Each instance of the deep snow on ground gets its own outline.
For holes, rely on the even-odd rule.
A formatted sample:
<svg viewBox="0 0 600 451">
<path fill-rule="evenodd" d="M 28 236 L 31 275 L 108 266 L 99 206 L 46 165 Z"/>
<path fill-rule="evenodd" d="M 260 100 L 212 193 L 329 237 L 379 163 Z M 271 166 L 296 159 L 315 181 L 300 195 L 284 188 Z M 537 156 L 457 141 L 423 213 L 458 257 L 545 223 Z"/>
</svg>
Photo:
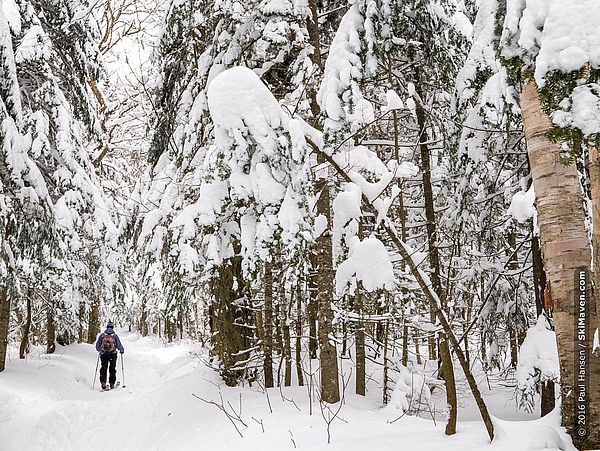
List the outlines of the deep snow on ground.
<svg viewBox="0 0 600 451">
<path fill-rule="evenodd" d="M 367 396 L 361 397 L 352 394 L 353 385 L 349 384 L 339 416 L 331 425 L 331 444 L 327 445 L 327 429 L 318 404 L 314 400 L 312 416 L 306 387 L 270 388 L 268 399 L 259 386 L 230 388 L 224 386 L 217 374 L 203 363 L 206 352 L 188 341 L 165 345 L 159 338 L 141 337 L 134 333 L 121 333 L 121 338 L 125 347 L 125 387 L 106 392 L 91 389 L 97 357 L 92 345 L 79 344 L 58 348 L 54 355 L 33 352 L 27 360 L 18 360 L 13 354 L 0 378 L 0 451 L 141 450 L 263 450 L 274 451 L 291 449 L 345 451 L 379 450 L 468 451 L 472 450 L 513 451 L 556 448 L 530 447 L 533 435 L 542 447 L 546 438 L 554 433 L 550 426 L 558 430 L 567 450 L 570 441 L 558 425 L 558 417 L 553 414 L 538 420 L 522 420 L 526 415 L 516 413 L 513 401 L 509 400 L 512 390 L 492 386 L 492 391 L 487 390 L 487 382 L 481 384 L 493 414 L 504 419 L 495 418 L 497 439 L 489 445 L 486 432 L 472 401 L 462 388 L 460 420 L 457 435 L 450 437 L 443 436 L 443 422 L 406 416 L 391 424 L 399 415 L 394 408 L 381 408 L 381 389 L 372 381 Z M 220 403 L 221 395 L 228 410 L 241 408 L 241 418 L 247 426 L 237 423 L 243 439 L 219 408 L 195 398 L 193 393 L 204 399 Z M 120 359 L 118 365 L 118 380 L 123 380 Z M 521 418 L 521 421 L 506 421 L 510 418 Z"/>
</svg>

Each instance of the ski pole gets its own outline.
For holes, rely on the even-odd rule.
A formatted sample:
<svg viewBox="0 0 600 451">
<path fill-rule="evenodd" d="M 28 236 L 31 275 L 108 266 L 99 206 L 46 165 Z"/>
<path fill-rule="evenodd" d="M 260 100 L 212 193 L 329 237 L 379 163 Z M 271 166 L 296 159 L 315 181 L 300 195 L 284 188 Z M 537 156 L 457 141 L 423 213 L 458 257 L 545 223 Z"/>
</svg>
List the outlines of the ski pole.
<svg viewBox="0 0 600 451">
<path fill-rule="evenodd" d="M 123 353 L 121 353 L 121 357 L 122 371 L 123 387 L 124 389 L 125 387 L 124 370 L 123 359 Z"/>
<path fill-rule="evenodd" d="M 96 369 L 94 375 L 93 385 L 93 389 L 95 389 L 95 381 L 98 369 L 99 361 L 99 353 L 98 355 Z"/>
</svg>

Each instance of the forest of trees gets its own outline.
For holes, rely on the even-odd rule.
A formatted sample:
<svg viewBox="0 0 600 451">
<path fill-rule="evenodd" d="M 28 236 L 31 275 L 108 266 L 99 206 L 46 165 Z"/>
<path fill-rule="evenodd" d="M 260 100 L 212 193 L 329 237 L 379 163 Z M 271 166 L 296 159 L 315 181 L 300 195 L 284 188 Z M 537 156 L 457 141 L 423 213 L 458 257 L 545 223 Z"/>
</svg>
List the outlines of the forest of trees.
<svg viewBox="0 0 600 451">
<path fill-rule="evenodd" d="M 600 358 L 591 350 L 600 299 L 591 288 L 600 285 L 600 265 L 593 261 L 600 248 L 600 158 L 596 150 L 600 136 L 600 54 L 594 46 L 600 32 L 600 6 L 591 0 L 552 2 L 497 0 L 116 0 L 3 0 L 0 10 L 0 369 L 4 369 L 8 344 L 19 343 L 21 359 L 32 346 L 44 344 L 48 353 L 73 342 L 94 342 L 104 319 L 112 318 L 118 326 L 172 340 L 188 337 L 210 347 L 213 365 L 228 386 L 257 383 L 266 387 L 317 384 L 320 403 L 337 403 L 347 387 L 338 365 L 346 358 L 355 366 L 352 391 L 365 395 L 368 362 L 383 366 L 382 403 L 387 403 L 397 375 L 395 361 L 406 367 L 428 361 L 435 365 L 448 403 L 446 435 L 457 432 L 457 378 L 466 377 L 491 440 L 495 429 L 471 371 L 473 365 L 514 378 L 520 407 L 532 410 L 536 392 L 540 394 L 542 415 L 551 412 L 560 393 L 563 422 L 578 448 L 600 448 Z M 587 346 L 590 354 L 589 425 L 586 437 L 575 434 L 575 316 L 578 312 L 576 270 L 588 269 Z M 558 369 L 550 373 L 520 360 L 520 349 L 535 324 L 557 337 Z"/>
</svg>

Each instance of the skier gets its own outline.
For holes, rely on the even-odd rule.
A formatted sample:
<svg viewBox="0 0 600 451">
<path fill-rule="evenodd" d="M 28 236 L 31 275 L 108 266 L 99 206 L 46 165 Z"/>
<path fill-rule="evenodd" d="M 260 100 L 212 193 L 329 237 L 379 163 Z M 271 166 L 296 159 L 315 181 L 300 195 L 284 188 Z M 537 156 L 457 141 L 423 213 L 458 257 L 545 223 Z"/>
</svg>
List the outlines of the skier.
<svg viewBox="0 0 600 451">
<path fill-rule="evenodd" d="M 117 334 L 114 331 L 114 325 L 112 321 L 109 321 L 105 331 L 101 334 L 99 336 L 96 343 L 96 349 L 100 354 L 101 363 L 100 376 L 100 380 L 103 391 L 106 389 L 107 373 L 107 367 L 109 367 L 109 384 L 111 389 L 114 388 L 116 379 L 116 370 L 117 350 L 122 354 L 124 353 L 124 349 Z"/>
</svg>

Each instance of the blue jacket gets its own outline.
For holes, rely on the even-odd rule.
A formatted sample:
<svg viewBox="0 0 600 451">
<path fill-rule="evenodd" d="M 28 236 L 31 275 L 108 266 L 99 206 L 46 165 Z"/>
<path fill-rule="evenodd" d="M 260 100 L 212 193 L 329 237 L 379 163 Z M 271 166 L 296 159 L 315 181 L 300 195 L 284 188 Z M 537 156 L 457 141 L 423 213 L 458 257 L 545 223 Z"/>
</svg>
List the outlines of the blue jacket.
<svg viewBox="0 0 600 451">
<path fill-rule="evenodd" d="M 113 335 L 115 339 L 116 348 L 122 353 L 124 352 L 124 349 L 117 334 L 116 333 L 115 334 L 113 329 L 109 328 L 107 328 L 103 333 L 99 335 L 95 346 L 97 351 L 99 352 L 101 351 L 101 347 L 102 341 L 104 338 L 106 334 L 113 334 Z M 114 351 L 113 354 L 116 354 L 116 351 Z"/>
</svg>

